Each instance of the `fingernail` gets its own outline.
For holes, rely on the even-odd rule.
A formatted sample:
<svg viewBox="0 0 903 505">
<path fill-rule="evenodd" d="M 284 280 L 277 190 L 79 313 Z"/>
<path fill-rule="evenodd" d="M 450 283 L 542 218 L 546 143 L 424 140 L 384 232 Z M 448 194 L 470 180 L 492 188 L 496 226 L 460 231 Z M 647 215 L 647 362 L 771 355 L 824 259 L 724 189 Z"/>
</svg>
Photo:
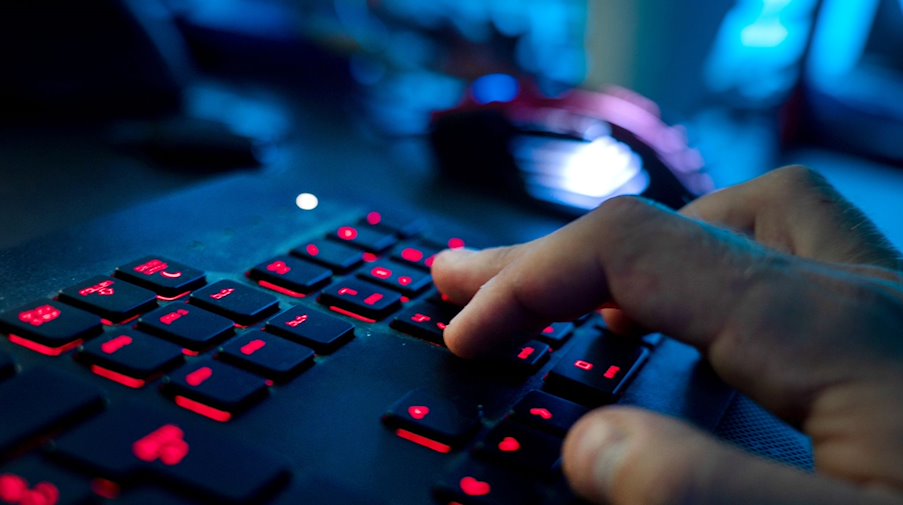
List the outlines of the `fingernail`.
<svg viewBox="0 0 903 505">
<path fill-rule="evenodd" d="M 605 497 L 610 496 L 610 492 L 626 456 L 629 442 L 626 433 L 621 430 L 613 423 L 603 419 L 595 418 L 591 426 L 581 431 L 578 439 L 574 441 L 575 453 L 574 462 L 580 467 L 577 471 L 587 477 L 581 480 L 582 484 L 592 486 L 592 490 L 583 490 L 592 496 L 599 497 Z"/>
</svg>

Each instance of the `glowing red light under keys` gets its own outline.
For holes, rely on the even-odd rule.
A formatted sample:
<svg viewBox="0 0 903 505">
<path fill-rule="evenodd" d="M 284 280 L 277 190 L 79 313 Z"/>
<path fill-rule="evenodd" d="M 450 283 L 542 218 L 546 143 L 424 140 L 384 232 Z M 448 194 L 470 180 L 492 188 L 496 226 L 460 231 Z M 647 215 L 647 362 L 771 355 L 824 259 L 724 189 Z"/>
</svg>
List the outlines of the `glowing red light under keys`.
<svg viewBox="0 0 903 505">
<path fill-rule="evenodd" d="M 170 325 L 185 316 L 189 315 L 189 311 L 184 309 L 179 309 L 178 311 L 172 312 L 161 317 L 160 320 L 161 324 Z"/>
<path fill-rule="evenodd" d="M 343 240 L 350 241 L 355 240 L 358 236 L 358 232 L 355 228 L 346 226 L 338 229 L 337 236 Z"/>
<path fill-rule="evenodd" d="M 487 482 L 482 481 L 470 476 L 463 477 L 460 482 L 460 488 L 465 495 L 477 497 L 489 495 L 491 492 L 491 485 Z"/>
<path fill-rule="evenodd" d="M 285 275 L 291 271 L 291 268 L 283 261 L 276 261 L 266 266 L 267 270 L 275 273 L 279 275 Z"/>
<path fill-rule="evenodd" d="M 208 380 L 213 376 L 213 370 L 208 367 L 202 367 L 192 372 L 187 375 L 185 380 L 190 386 L 197 387 L 201 385 Z"/>
<path fill-rule="evenodd" d="M 376 267 L 371 270 L 371 274 L 375 277 L 382 279 L 386 279 L 390 278 L 393 274 L 391 270 L 383 267 Z"/>
<path fill-rule="evenodd" d="M 378 225 L 382 220 L 382 215 L 378 212 L 374 211 L 367 214 L 366 219 L 367 223 L 373 226 Z"/>
<path fill-rule="evenodd" d="M 448 445 L 409 431 L 402 429 L 397 429 L 395 433 L 400 438 L 417 444 L 428 449 L 435 451 L 442 454 L 447 454 L 451 452 L 451 447 Z"/>
<path fill-rule="evenodd" d="M 18 316 L 19 320 L 35 327 L 39 327 L 45 324 L 53 321 L 60 317 L 62 311 L 50 305 L 43 305 L 31 310 L 21 312 Z"/>
<path fill-rule="evenodd" d="M 529 357 L 535 353 L 535 348 L 531 347 L 524 347 L 517 356 L 517 358 L 521 360 L 525 360 L 529 359 Z"/>
<path fill-rule="evenodd" d="M 0 502 L 12 505 L 55 505 L 59 502 L 60 494 L 58 489 L 54 484 L 47 482 L 40 482 L 35 484 L 33 488 L 29 488 L 28 483 L 24 478 L 14 474 L 7 473 L 5 474 L 0 474 Z"/>
<path fill-rule="evenodd" d="M 575 367 L 585 371 L 589 371 L 593 369 L 594 365 L 592 363 L 585 361 L 581 360 L 577 360 L 574 365 Z"/>
<path fill-rule="evenodd" d="M 91 365 L 90 369 L 92 373 L 104 378 L 133 389 L 138 389 L 143 388 L 146 384 L 145 380 L 134 378 L 97 365 Z"/>
<path fill-rule="evenodd" d="M 407 248 L 402 251 L 401 255 L 403 259 L 407 261 L 416 263 L 422 260 L 424 256 L 423 252 L 419 250 L 411 248 Z"/>
<path fill-rule="evenodd" d="M 542 419 L 547 421 L 552 419 L 553 415 L 548 409 L 542 408 L 530 408 L 529 413 L 533 416 L 538 417 Z"/>
<path fill-rule="evenodd" d="M 174 399 L 176 405 L 195 413 L 219 422 L 226 422 L 232 419 L 232 414 L 226 411 L 220 410 L 180 395 L 177 395 Z"/>
<path fill-rule="evenodd" d="M 132 447 L 133 454 L 142 461 L 150 463 L 160 460 L 164 465 L 175 466 L 182 462 L 189 453 L 189 445 L 184 439 L 184 432 L 177 426 L 170 424 L 163 426 L 135 442 Z"/>
<path fill-rule="evenodd" d="M 115 281 L 107 280 L 93 286 L 80 290 L 79 293 L 81 296 L 86 297 L 96 293 L 99 296 L 111 296 L 116 293 L 112 287 Z"/>
<path fill-rule="evenodd" d="M 603 376 L 608 379 L 615 379 L 620 372 L 621 368 L 617 366 L 610 366 L 606 371 Z"/>
<path fill-rule="evenodd" d="M 133 343 L 132 337 L 126 335 L 118 336 L 111 340 L 106 342 L 101 345 L 101 350 L 106 354 L 112 355 L 119 351 L 123 348 Z"/>
<path fill-rule="evenodd" d="M 430 409 L 425 406 L 412 406 L 408 408 L 408 413 L 413 419 L 417 420 L 421 420 L 425 418 L 430 413 Z"/>
<path fill-rule="evenodd" d="M 259 339 L 255 339 L 241 347 L 240 350 L 242 354 L 250 356 L 262 349 L 267 345 L 265 341 Z"/>
<path fill-rule="evenodd" d="M 78 339 L 56 348 L 50 347 L 24 338 L 14 334 L 9 334 L 8 338 L 10 342 L 43 355 L 54 357 L 59 356 L 70 350 L 77 348 L 84 343 L 84 339 Z"/>
<path fill-rule="evenodd" d="M 521 449 L 521 445 L 519 441 L 512 437 L 505 437 L 498 445 L 499 450 L 503 452 L 510 453 L 517 452 Z"/>
</svg>

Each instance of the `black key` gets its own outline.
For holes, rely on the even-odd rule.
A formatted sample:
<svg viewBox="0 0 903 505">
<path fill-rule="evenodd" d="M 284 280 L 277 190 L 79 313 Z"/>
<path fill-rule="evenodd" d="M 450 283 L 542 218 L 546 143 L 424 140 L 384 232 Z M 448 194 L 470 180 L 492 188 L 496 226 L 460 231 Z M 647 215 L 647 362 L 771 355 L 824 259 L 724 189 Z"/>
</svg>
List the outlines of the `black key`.
<svg viewBox="0 0 903 505">
<path fill-rule="evenodd" d="M 414 296 L 428 287 L 431 283 L 431 275 L 412 268 L 394 264 L 385 261 L 381 261 L 366 266 L 358 272 L 358 276 L 374 283 L 396 290 L 407 296 Z"/>
<path fill-rule="evenodd" d="M 610 333 L 577 340 L 546 377 L 544 389 L 555 394 L 582 404 L 594 406 L 614 401 L 621 393 L 629 381 L 646 360 L 650 351 L 639 345 L 616 340 Z"/>
<path fill-rule="evenodd" d="M 325 268 L 287 256 L 280 256 L 257 265 L 249 272 L 249 276 L 262 286 L 290 296 L 301 297 L 317 289 L 327 283 L 331 276 L 332 272 Z"/>
<path fill-rule="evenodd" d="M 474 461 L 467 460 L 457 465 L 436 484 L 434 488 L 435 497 L 443 504 L 457 503 L 461 505 L 531 505 L 537 503 L 539 497 L 532 479 L 526 479 L 522 476 L 502 469 Z"/>
<path fill-rule="evenodd" d="M 390 326 L 407 334 L 439 344 L 444 345 L 443 334 L 445 328 L 451 319 L 459 312 L 461 308 L 445 304 L 435 304 L 427 302 L 423 302 L 406 308 L 394 318 Z"/>
<path fill-rule="evenodd" d="M 156 308 L 157 302 L 155 293 L 151 291 L 111 277 L 97 276 L 60 291 L 59 300 L 97 314 L 111 323 L 120 323 L 141 313 Z"/>
<path fill-rule="evenodd" d="M 562 346 L 570 338 L 573 333 L 575 326 L 573 323 L 567 322 L 558 322 L 550 324 L 539 333 L 538 338 L 547 344 L 556 349 Z"/>
<path fill-rule="evenodd" d="M 222 347 L 219 357 L 223 360 L 277 382 L 284 382 L 314 364 L 314 352 L 308 348 L 258 330 L 247 332 L 232 340 Z"/>
<path fill-rule="evenodd" d="M 376 229 L 396 234 L 403 238 L 408 238 L 416 235 L 423 231 L 426 227 L 426 220 L 415 216 L 404 216 L 393 212 L 379 211 L 372 211 L 360 219 L 359 223 L 363 225 L 368 225 Z"/>
<path fill-rule="evenodd" d="M 409 244 L 404 244 L 396 249 L 392 255 L 392 259 L 399 262 L 417 267 L 428 272 L 431 268 L 436 255 L 441 249 L 431 245 L 419 241 Z"/>
<path fill-rule="evenodd" d="M 231 320 L 185 303 L 174 303 L 160 308 L 141 317 L 138 322 L 139 328 L 148 332 L 162 337 L 193 351 L 201 351 L 222 341 L 233 333 L 234 324 Z"/>
<path fill-rule="evenodd" d="M 262 503 L 286 482 L 289 470 L 286 462 L 267 453 L 238 443 L 235 437 L 221 438 L 200 424 L 182 424 L 155 412 L 128 405 L 120 405 L 57 440 L 53 455 L 103 478 L 122 483 L 153 483 L 188 491 L 202 498 L 204 503 Z"/>
<path fill-rule="evenodd" d="M 476 450 L 477 454 L 484 458 L 502 465 L 510 466 L 515 469 L 540 474 L 549 474 L 561 455 L 562 439 L 508 420 L 505 420 L 491 430 L 487 436 L 477 444 Z"/>
<path fill-rule="evenodd" d="M 347 244 L 372 253 L 380 253 L 392 247 L 398 240 L 393 233 L 388 233 L 373 228 L 369 226 L 342 226 L 333 233 L 329 234 L 327 238 Z"/>
<path fill-rule="evenodd" d="M 116 268 L 115 276 L 151 290 L 165 298 L 172 299 L 180 297 L 192 290 L 204 285 L 206 281 L 204 272 L 177 262 L 158 256 L 149 256 Z"/>
<path fill-rule="evenodd" d="M 660 333 L 649 333 L 638 337 L 638 341 L 647 347 L 654 348 L 661 344 L 661 343 L 665 337 Z M 607 324 L 603 318 L 599 317 L 595 319 L 594 323 L 595 328 L 604 332 L 609 331 Z"/>
<path fill-rule="evenodd" d="M 2 380 L 14 376 L 16 372 L 16 368 L 15 363 L 10 355 L 6 352 L 0 351 L 0 380 Z"/>
<path fill-rule="evenodd" d="M 532 374 L 539 370 L 549 359 L 551 352 L 549 345 L 533 340 L 521 346 L 517 347 L 510 357 L 510 366 L 515 370 L 523 373 Z"/>
<path fill-rule="evenodd" d="M 275 296 L 238 283 L 230 280 L 222 280 L 207 286 L 192 293 L 190 303 L 224 316 L 242 325 L 249 325 L 277 312 L 279 308 L 278 301 Z"/>
<path fill-rule="evenodd" d="M 415 390 L 407 394 L 393 405 L 383 416 L 383 422 L 388 426 L 395 429 L 398 436 L 445 454 L 464 443 L 473 433 L 479 425 L 475 412 L 463 410 L 454 401 L 419 390 Z"/>
<path fill-rule="evenodd" d="M 343 244 L 326 240 L 318 240 L 309 242 L 292 250 L 291 254 L 319 264 L 329 268 L 338 273 L 345 273 L 356 267 L 363 262 L 363 256 L 360 250 Z"/>
<path fill-rule="evenodd" d="M 101 321 L 97 316 L 62 303 L 46 300 L 38 300 L 0 314 L 0 327 L 9 334 L 10 341 L 39 353 L 50 356 L 58 356 L 81 345 L 83 341 L 102 333 Z"/>
<path fill-rule="evenodd" d="M 84 345 L 76 356 L 79 361 L 86 364 L 95 374 L 131 388 L 140 388 L 169 370 L 183 363 L 184 357 L 180 347 L 171 343 L 132 329 L 120 329 Z"/>
<path fill-rule="evenodd" d="M 346 279 L 335 283 L 324 289 L 318 301 L 335 311 L 368 322 L 373 322 L 382 319 L 399 308 L 401 304 L 401 295 L 391 291 L 360 280 L 352 279 Z"/>
<path fill-rule="evenodd" d="M 269 320 L 266 326 L 267 331 L 284 337 L 312 348 L 319 353 L 330 353 L 354 337 L 354 326 L 346 321 L 321 312 L 307 309 L 301 306 L 296 306 Z"/>
<path fill-rule="evenodd" d="M 164 386 L 164 391 L 173 398 L 177 405 L 204 416 L 222 422 L 229 421 L 236 415 L 266 397 L 268 392 L 265 380 L 249 373 L 226 364 L 208 359 L 194 361 L 188 366 L 184 367 L 168 377 L 168 381 Z"/>
<path fill-rule="evenodd" d="M 101 410 L 104 405 L 103 395 L 96 387 L 77 378 L 48 368 L 35 368 L 26 371 L 14 378 L 0 383 L 0 403 L 3 421 L 0 425 L 0 458 L 23 446 L 43 435 L 81 420 Z"/>
<path fill-rule="evenodd" d="M 91 483 L 88 479 L 52 465 L 37 456 L 28 456 L 0 468 L 0 503 L 6 504 L 37 505 L 76 505 L 91 502 L 96 498 L 92 490 Z"/>
<path fill-rule="evenodd" d="M 589 409 L 578 404 L 541 391 L 534 390 L 530 392 L 516 404 L 513 410 L 514 417 L 521 422 L 546 430 L 563 438 L 573 425 L 584 415 L 589 412 Z"/>
</svg>

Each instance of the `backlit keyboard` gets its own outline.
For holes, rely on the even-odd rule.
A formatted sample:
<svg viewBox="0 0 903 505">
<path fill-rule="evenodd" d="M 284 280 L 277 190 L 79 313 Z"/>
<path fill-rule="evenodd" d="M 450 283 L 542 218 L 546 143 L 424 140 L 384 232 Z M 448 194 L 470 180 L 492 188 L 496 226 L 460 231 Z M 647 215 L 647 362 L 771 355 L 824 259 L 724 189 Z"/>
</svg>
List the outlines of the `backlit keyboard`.
<svg viewBox="0 0 903 505">
<path fill-rule="evenodd" d="M 426 219 L 390 217 L 376 211 L 322 219 L 324 224 L 254 242 L 252 233 L 225 246 L 254 248 L 222 258 L 211 252 L 192 250 L 190 241 L 158 253 L 139 241 L 124 247 L 122 253 L 142 251 L 124 258 L 110 253 L 74 278 L 64 256 L 48 271 L 50 291 L 28 291 L 32 299 L 4 299 L 0 320 L 0 472 L 0 504 L 164 503 L 533 504 L 575 502 L 561 474 L 560 447 L 569 427 L 592 407 L 620 401 L 654 356 L 668 354 L 659 336 L 633 342 L 611 337 L 598 314 L 551 325 L 497 363 L 472 363 L 454 357 L 443 346 L 442 331 L 459 309 L 447 303 L 431 284 L 430 269 L 434 255 L 444 248 L 465 246 L 461 236 L 438 232 Z M 652 371 L 638 391 L 641 398 L 668 374 Z M 223 263 L 237 265 L 233 272 L 219 269 Z"/>
</svg>

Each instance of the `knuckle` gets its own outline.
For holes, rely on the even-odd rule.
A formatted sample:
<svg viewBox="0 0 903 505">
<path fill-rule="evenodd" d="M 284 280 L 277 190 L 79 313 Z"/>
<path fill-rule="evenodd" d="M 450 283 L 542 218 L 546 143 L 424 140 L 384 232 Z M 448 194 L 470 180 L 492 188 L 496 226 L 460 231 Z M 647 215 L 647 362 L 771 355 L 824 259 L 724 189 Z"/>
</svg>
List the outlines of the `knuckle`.
<svg viewBox="0 0 903 505">
<path fill-rule="evenodd" d="M 827 180 L 824 176 L 814 169 L 801 165 L 791 165 L 776 170 L 771 173 L 770 177 L 778 185 L 793 193 L 812 191 L 822 192 L 826 189 L 831 187 Z"/>
</svg>

